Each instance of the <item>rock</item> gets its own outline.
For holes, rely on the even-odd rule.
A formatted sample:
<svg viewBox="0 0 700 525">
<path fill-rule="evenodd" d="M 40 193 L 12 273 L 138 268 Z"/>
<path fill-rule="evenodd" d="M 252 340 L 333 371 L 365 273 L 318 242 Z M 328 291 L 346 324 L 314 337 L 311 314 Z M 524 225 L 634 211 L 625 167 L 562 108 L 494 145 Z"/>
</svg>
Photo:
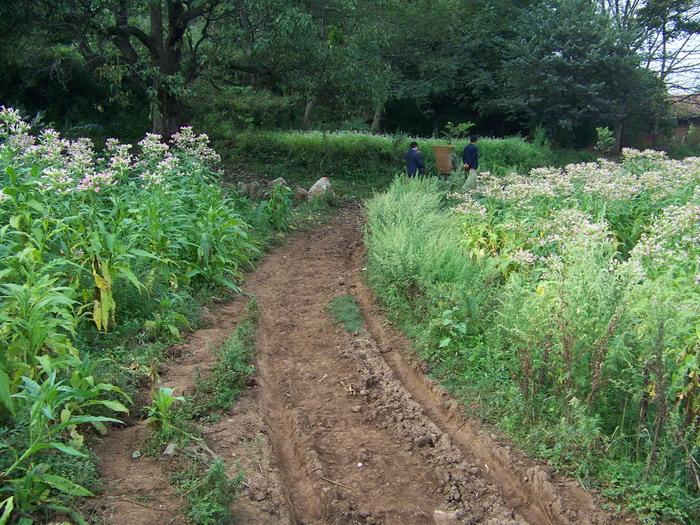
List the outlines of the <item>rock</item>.
<svg viewBox="0 0 700 525">
<path fill-rule="evenodd" d="M 355 413 L 359 413 L 361 410 L 361 405 L 355 405 L 350 409 Z"/>
<path fill-rule="evenodd" d="M 434 444 L 433 435 L 425 435 L 421 437 L 420 437 L 415 440 L 415 445 L 418 447 L 422 448 L 435 445 Z"/>
<path fill-rule="evenodd" d="M 308 194 L 310 199 L 324 196 L 328 196 L 333 197 L 334 193 L 330 180 L 326 177 L 322 177 L 309 189 Z"/>
<path fill-rule="evenodd" d="M 294 202 L 305 202 L 307 201 L 309 197 L 309 193 L 303 188 L 299 186 L 297 186 L 294 191 L 293 198 Z"/>
<path fill-rule="evenodd" d="M 288 186 L 287 181 L 282 177 L 278 177 L 269 184 L 271 188 L 272 187 L 280 185 L 283 186 Z"/>
<path fill-rule="evenodd" d="M 178 446 L 174 443 L 169 443 L 163 453 L 164 456 L 174 456 L 176 452 Z"/>
<path fill-rule="evenodd" d="M 435 524 L 439 525 L 446 524 L 457 523 L 460 517 L 460 513 L 458 511 L 446 512 L 447 511 L 434 510 L 433 517 Z"/>
<path fill-rule="evenodd" d="M 260 184 L 256 181 L 249 183 L 247 188 L 248 190 L 248 195 L 251 200 L 257 200 L 261 197 L 262 193 L 260 188 Z"/>
</svg>

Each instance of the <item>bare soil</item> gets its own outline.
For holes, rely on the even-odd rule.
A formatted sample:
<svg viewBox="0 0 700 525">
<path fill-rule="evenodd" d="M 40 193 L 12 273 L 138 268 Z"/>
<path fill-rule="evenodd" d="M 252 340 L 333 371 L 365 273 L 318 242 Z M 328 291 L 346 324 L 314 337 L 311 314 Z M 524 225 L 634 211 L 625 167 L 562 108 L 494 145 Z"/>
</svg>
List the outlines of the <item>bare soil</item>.
<svg viewBox="0 0 700 525">
<path fill-rule="evenodd" d="M 272 252 L 249 277 L 245 289 L 257 298 L 259 313 L 255 383 L 221 421 L 203 430 L 209 449 L 225 460 L 231 473 L 245 472 L 246 485 L 232 507 L 241 523 L 270 524 L 427 524 L 438 523 L 537 524 L 606 524 L 627 522 L 626 518 L 604 511 L 591 495 L 574 482 L 557 476 L 550 467 L 533 461 L 501 438 L 481 428 L 455 401 L 422 373 L 407 341 L 387 323 L 362 279 L 364 262 L 360 209 L 347 208 L 327 225 L 293 235 L 284 246 Z M 105 495 L 93 502 L 105 523 L 160 524 L 184 523 L 180 501 L 168 483 L 164 461 L 146 457 L 132 458 L 147 430 L 140 424 L 110 433 L 98 449 L 106 486 Z M 212 349 L 222 342 L 235 325 L 245 302 L 242 298 L 213 312 L 212 327 L 194 333 L 162 376 L 162 383 L 183 392 L 193 389 L 196 373 L 204 373 L 214 360 Z M 353 335 L 333 322 L 325 307 L 337 296 L 353 294 L 361 309 L 367 329 Z"/>
</svg>

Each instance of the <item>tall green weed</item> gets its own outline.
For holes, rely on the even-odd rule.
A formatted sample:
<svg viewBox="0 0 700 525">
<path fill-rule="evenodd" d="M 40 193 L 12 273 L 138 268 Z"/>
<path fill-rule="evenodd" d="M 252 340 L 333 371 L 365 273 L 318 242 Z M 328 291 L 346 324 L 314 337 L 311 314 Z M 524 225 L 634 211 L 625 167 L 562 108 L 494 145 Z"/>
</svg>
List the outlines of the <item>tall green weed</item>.
<svg viewBox="0 0 700 525">
<path fill-rule="evenodd" d="M 485 418 L 513 436 L 529 450 L 619 498 L 647 521 L 672 519 L 690 523 L 699 517 L 698 469 L 700 394 L 698 350 L 700 225 L 700 169 L 696 161 L 672 162 L 653 152 L 627 152 L 621 165 L 605 163 L 535 170 L 528 176 L 487 177 L 474 192 L 460 197 L 443 192 L 450 185 L 431 180 L 398 178 L 388 190 L 369 201 L 367 238 L 369 279 L 379 296 L 417 342 L 419 350 L 437 376 Z"/>
</svg>

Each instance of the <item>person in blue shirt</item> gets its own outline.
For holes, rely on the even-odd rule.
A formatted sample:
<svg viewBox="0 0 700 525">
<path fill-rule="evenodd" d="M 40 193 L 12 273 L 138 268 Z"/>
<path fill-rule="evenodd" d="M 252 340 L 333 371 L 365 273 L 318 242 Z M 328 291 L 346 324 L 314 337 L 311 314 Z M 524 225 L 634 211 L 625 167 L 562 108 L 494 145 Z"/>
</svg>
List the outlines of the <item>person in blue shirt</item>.
<svg viewBox="0 0 700 525">
<path fill-rule="evenodd" d="M 419 151 L 417 142 L 413 141 L 410 145 L 410 147 L 405 156 L 408 177 L 415 177 L 416 174 L 423 175 L 425 168 L 421 152 Z"/>
<path fill-rule="evenodd" d="M 470 135 L 470 142 L 464 149 L 462 156 L 464 169 L 468 176 L 464 186 L 465 189 L 471 189 L 476 186 L 477 179 L 478 159 L 479 152 L 476 143 L 478 140 L 478 135 Z"/>
</svg>

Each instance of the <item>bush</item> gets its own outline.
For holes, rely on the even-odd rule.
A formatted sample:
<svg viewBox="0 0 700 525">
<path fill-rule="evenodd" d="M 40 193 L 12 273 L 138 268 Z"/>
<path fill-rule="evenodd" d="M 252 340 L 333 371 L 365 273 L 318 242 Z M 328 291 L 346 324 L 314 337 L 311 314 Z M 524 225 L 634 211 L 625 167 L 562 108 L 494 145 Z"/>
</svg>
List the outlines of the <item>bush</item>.
<svg viewBox="0 0 700 525">
<path fill-rule="evenodd" d="M 612 130 L 606 127 L 597 127 L 596 130 L 597 139 L 595 147 L 596 151 L 602 154 L 610 154 L 615 146 L 615 138 Z"/>
<path fill-rule="evenodd" d="M 418 342 L 417 348 L 439 378 L 486 419 L 507 432 L 529 450 L 583 479 L 593 482 L 622 499 L 647 520 L 677 520 L 689 523 L 699 518 L 700 498 L 696 484 L 700 434 L 700 394 L 697 320 L 700 301 L 700 160 L 672 161 L 659 152 L 624 150 L 621 165 L 607 161 L 556 168 L 538 168 L 526 176 L 484 177 L 474 192 L 460 196 L 442 191 L 446 182 L 397 178 L 386 193 L 374 197 L 368 204 L 368 266 L 370 282 L 381 300 Z M 622 482 L 613 465 L 626 473 Z"/>
<path fill-rule="evenodd" d="M 236 477 L 232 478 L 227 474 L 224 461 L 220 459 L 215 459 L 206 471 L 202 473 L 197 469 L 179 475 L 177 480 L 181 493 L 186 499 L 186 514 L 191 523 L 198 525 L 224 525 L 232 522 L 231 505 L 243 483 L 243 472 L 239 473 Z"/>
<path fill-rule="evenodd" d="M 356 132 L 244 132 L 222 142 L 226 145 L 220 149 L 226 151 L 232 161 L 264 170 L 270 169 L 269 176 L 300 174 L 310 178 L 317 178 L 323 176 L 363 180 L 379 173 L 387 178 L 404 169 L 404 155 L 413 139 L 403 136 L 376 135 Z M 552 159 L 549 146 L 532 144 L 517 136 L 505 139 L 493 139 L 485 138 L 479 140 L 481 170 L 499 173 L 513 171 L 525 173 L 534 167 L 550 163 Z M 440 139 L 418 139 L 425 160 L 428 173 L 435 173 L 435 161 L 431 146 L 447 142 Z M 459 155 L 467 143 L 466 139 L 454 141 L 455 153 Z"/>
</svg>

